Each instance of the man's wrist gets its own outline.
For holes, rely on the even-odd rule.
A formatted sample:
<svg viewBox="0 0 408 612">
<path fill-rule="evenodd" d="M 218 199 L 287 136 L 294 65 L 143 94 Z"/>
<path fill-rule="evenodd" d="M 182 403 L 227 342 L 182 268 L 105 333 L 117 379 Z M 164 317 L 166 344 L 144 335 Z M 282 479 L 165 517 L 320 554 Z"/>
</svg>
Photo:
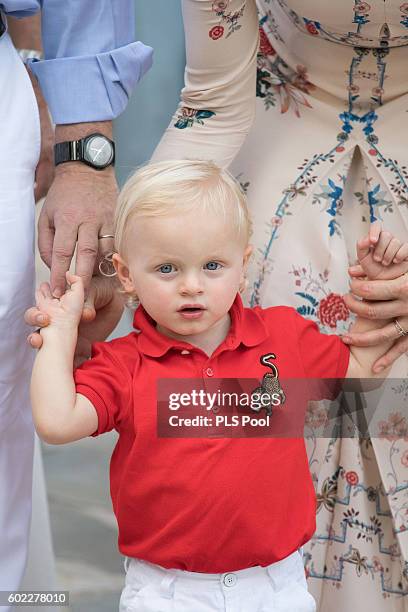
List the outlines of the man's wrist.
<svg viewBox="0 0 408 612">
<path fill-rule="evenodd" d="M 56 125 L 55 134 L 55 140 L 56 144 L 61 142 L 79 140 L 93 133 L 100 133 L 112 140 L 113 134 L 112 121 L 104 121 L 102 122 L 98 122 L 82 123 L 62 125 Z"/>
</svg>

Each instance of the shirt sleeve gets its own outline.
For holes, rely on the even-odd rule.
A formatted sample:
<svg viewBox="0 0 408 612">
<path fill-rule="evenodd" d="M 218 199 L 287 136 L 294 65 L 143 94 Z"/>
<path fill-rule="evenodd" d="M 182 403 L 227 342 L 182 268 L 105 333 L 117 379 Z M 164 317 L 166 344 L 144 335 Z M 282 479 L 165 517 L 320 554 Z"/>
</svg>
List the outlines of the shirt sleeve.
<svg viewBox="0 0 408 612">
<path fill-rule="evenodd" d="M 255 0 L 232 0 L 228 2 L 209 0 L 182 0 L 186 47 L 185 85 L 181 93 L 181 101 L 162 139 L 152 157 L 152 161 L 186 158 L 198 158 L 211 159 L 223 166 L 227 166 L 239 151 L 252 123 L 255 111 L 256 91 L 256 62 L 258 47 L 258 20 Z"/>
<path fill-rule="evenodd" d="M 135 17 L 133 0 L 46 0 L 41 0 L 43 45 L 45 60 L 30 60 L 30 68 L 38 80 L 55 124 L 62 124 L 110 120 L 118 116 L 125 108 L 133 88 L 152 64 L 152 49 L 140 42 L 134 42 Z"/>
<path fill-rule="evenodd" d="M 92 347 L 92 357 L 75 370 L 74 377 L 76 388 L 76 392 L 87 397 L 94 407 L 98 416 L 98 430 L 92 435 L 96 436 L 114 429 L 119 430 L 122 423 L 127 417 L 131 403 L 131 391 L 132 387 L 130 374 L 128 370 L 118 357 L 112 354 L 107 343 L 94 343 Z"/>
<path fill-rule="evenodd" d="M 337 396 L 341 386 L 336 380 L 345 378 L 348 367 L 351 349 L 342 342 L 340 337 L 335 334 L 322 334 L 315 322 L 305 319 L 294 310 L 295 324 L 300 357 L 306 378 L 313 379 L 315 383 L 312 388 L 313 399 L 332 399 Z M 323 379 L 331 379 L 326 384 Z"/>
</svg>

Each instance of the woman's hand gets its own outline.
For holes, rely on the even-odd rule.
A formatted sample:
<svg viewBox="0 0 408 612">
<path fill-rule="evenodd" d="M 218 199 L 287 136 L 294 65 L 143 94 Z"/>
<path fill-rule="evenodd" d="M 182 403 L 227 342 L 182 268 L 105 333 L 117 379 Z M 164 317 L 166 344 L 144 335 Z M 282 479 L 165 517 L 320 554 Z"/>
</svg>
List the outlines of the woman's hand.
<svg viewBox="0 0 408 612">
<path fill-rule="evenodd" d="M 408 254 L 408 245 L 397 240 L 388 232 L 382 231 L 380 223 L 374 223 L 370 228 L 369 235 L 358 242 L 357 253 L 359 263 L 348 270 L 351 277 L 350 286 L 351 293 L 344 296 L 345 301 L 349 309 L 356 314 L 367 319 L 383 319 L 388 321 L 384 327 L 375 330 L 362 333 L 350 332 L 343 337 L 343 341 L 348 344 L 358 346 L 372 346 L 388 340 L 396 340 L 391 349 L 379 358 L 372 367 L 374 371 L 390 366 L 394 361 L 408 350 L 408 337 L 402 336 L 396 324 L 388 320 L 408 316 L 408 262 L 406 258 Z"/>
</svg>

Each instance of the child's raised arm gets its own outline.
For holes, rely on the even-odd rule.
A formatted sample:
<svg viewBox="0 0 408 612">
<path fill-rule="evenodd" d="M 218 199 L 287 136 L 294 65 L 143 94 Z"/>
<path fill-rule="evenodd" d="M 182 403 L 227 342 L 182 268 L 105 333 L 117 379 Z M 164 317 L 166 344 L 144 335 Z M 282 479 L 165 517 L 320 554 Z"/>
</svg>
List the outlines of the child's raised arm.
<svg viewBox="0 0 408 612">
<path fill-rule="evenodd" d="M 408 244 L 399 242 L 390 232 L 382 231 L 377 224 L 376 229 L 378 235 L 373 242 L 372 232 L 357 243 L 357 258 L 362 269 L 370 280 L 381 279 L 391 279 L 398 278 L 405 270 L 407 266 L 403 264 L 408 252 Z M 383 377 L 388 374 L 389 368 L 378 370 L 373 373 L 372 368 L 377 359 L 382 356 L 384 352 L 388 350 L 399 336 L 399 329 L 394 320 L 390 319 L 391 326 L 384 328 L 384 342 L 371 346 L 358 347 L 354 345 L 350 346 L 351 355 L 349 367 L 347 374 L 347 378 L 364 378 Z M 381 320 L 370 320 L 358 316 L 350 331 L 354 334 L 382 328 L 387 321 Z M 397 319 L 401 329 L 408 329 L 408 317 Z M 347 337 L 342 339 L 347 342 Z"/>
<path fill-rule="evenodd" d="M 39 436 L 45 441 L 52 444 L 61 444 L 77 440 L 92 434 L 97 429 L 98 423 L 97 414 L 91 402 L 83 396 L 76 393 L 73 375 L 73 363 L 78 331 L 84 300 L 84 291 L 82 279 L 67 272 L 67 280 L 70 287 L 60 299 L 53 298 L 48 284 L 44 282 L 36 293 L 37 308 L 49 315 L 51 323 L 48 327 L 41 330 L 43 345 L 36 356 L 31 381 L 31 395 L 34 423 Z"/>
</svg>

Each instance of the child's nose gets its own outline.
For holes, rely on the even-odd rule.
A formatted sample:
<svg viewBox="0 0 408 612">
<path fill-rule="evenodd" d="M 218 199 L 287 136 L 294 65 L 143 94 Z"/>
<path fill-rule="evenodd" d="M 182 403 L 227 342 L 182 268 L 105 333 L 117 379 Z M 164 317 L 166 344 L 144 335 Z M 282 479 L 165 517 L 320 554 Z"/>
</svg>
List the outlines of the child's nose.
<svg viewBox="0 0 408 612">
<path fill-rule="evenodd" d="M 181 282 L 180 289 L 180 293 L 183 295 L 197 295 L 203 293 L 203 289 L 198 275 L 193 274 L 189 274 L 184 277 Z"/>
</svg>

